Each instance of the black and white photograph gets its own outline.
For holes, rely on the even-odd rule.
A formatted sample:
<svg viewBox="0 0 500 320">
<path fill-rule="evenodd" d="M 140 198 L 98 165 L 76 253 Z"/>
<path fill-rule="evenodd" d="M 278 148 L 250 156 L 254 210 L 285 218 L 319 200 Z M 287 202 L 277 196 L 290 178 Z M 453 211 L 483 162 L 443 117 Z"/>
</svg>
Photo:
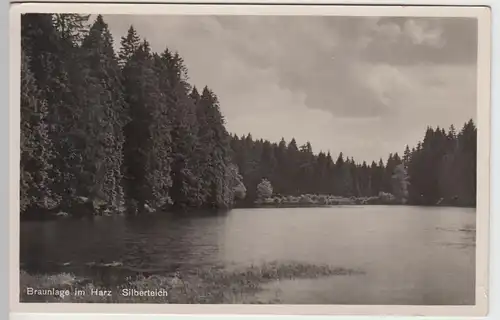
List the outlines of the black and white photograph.
<svg viewBox="0 0 500 320">
<path fill-rule="evenodd" d="M 245 14 L 129 14 L 107 12 L 27 12 L 20 16 L 20 83 L 19 234 L 19 303 L 64 303 L 155 304 L 473 306 L 477 304 L 478 215 L 488 216 L 487 208 L 478 211 L 478 190 L 489 187 L 478 179 L 480 133 L 479 106 L 479 18 L 472 16 L 315 15 Z"/>
</svg>

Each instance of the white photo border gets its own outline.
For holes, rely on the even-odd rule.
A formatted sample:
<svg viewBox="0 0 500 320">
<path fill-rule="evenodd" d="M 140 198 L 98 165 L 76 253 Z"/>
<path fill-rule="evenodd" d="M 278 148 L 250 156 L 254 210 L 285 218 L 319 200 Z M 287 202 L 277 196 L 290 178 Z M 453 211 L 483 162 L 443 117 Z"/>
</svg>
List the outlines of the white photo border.
<svg viewBox="0 0 500 320">
<path fill-rule="evenodd" d="M 29 3 L 12 3 L 10 11 L 10 111 L 9 180 L 10 184 L 9 223 L 10 238 L 9 267 L 10 311 L 18 313 L 86 313 L 144 314 L 241 315 L 335 315 L 381 316 L 385 315 L 406 316 L 484 316 L 488 313 L 489 281 L 488 273 L 489 259 L 490 179 L 491 125 L 491 9 L 486 6 L 475 6 L 375 5 L 299 4 L 190 4 L 172 3 L 168 4 L 110 3 L 45 3 L 36 1 Z M 244 305 L 228 304 L 206 305 L 154 304 L 113 304 L 109 303 L 97 304 L 65 303 L 20 303 L 19 298 L 19 226 L 20 222 L 19 215 L 20 109 L 20 57 L 21 44 L 20 22 L 21 14 L 28 13 L 69 13 L 67 12 L 94 14 L 175 15 L 294 15 L 369 16 L 454 17 L 467 17 L 476 18 L 478 22 L 477 99 L 477 138 L 480 143 L 477 147 L 477 196 L 476 219 L 476 304 L 472 306 L 417 306 L 395 305 Z"/>
</svg>

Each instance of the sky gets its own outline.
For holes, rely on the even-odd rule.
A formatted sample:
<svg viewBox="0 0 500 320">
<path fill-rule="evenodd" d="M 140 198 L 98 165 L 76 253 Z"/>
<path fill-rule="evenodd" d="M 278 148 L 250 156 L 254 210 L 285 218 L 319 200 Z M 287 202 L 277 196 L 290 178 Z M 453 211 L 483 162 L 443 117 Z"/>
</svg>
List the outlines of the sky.
<svg viewBox="0 0 500 320">
<path fill-rule="evenodd" d="M 365 17 L 315 16 L 169 16 L 109 15 L 104 17 L 113 35 L 116 48 L 129 27 L 133 25 L 141 37 L 147 39 L 154 51 L 161 52 L 167 47 L 184 57 L 191 83 L 201 88 L 208 85 L 218 96 L 228 131 L 240 135 L 251 133 L 253 137 L 278 142 L 283 136 L 288 142 L 293 136 L 299 145 L 311 142 L 314 152 L 330 151 L 334 157 L 340 152 L 359 162 L 386 159 L 389 153 L 402 153 L 406 145 L 415 146 L 423 137 L 427 125 L 448 128 L 453 123 L 458 129 L 467 121 L 476 117 L 477 21 L 471 18 Z"/>
</svg>

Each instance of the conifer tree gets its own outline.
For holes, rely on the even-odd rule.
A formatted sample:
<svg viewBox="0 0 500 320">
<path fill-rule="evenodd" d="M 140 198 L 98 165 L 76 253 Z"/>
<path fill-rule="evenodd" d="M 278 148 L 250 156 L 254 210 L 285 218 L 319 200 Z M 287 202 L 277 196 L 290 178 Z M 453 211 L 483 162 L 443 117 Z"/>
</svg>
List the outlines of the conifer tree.
<svg viewBox="0 0 500 320">
<path fill-rule="evenodd" d="M 79 130 L 80 126 L 82 107 L 80 99 L 83 95 L 84 81 L 81 73 L 82 67 L 76 38 L 64 35 L 75 34 L 71 28 L 80 28 L 73 24 L 66 25 L 64 29 L 58 28 L 54 25 L 57 18 L 49 14 L 27 14 L 22 16 L 22 42 L 30 61 L 30 67 L 36 80 L 42 98 L 47 102 L 47 111 L 48 135 L 54 147 L 55 156 L 51 160 L 52 171 L 51 175 L 54 179 L 53 192 L 61 198 L 63 210 L 72 206 L 73 201 L 85 188 L 85 183 L 80 174 L 84 171 L 82 159 L 79 150 L 82 144 L 81 134 Z"/>
<path fill-rule="evenodd" d="M 172 163 L 171 166 L 171 173 L 172 185 L 170 191 L 172 202 L 175 209 L 184 209 L 188 207 L 200 207 L 203 201 L 202 190 L 201 172 L 199 168 L 200 160 L 198 152 L 201 147 L 198 143 L 198 125 L 196 115 L 196 101 L 190 97 L 190 86 L 186 83 L 187 71 L 182 60 L 178 54 L 173 54 L 167 49 L 159 56 L 154 57 L 161 92 L 165 97 L 165 106 L 168 117 L 171 124 L 171 137 L 172 141 L 171 154 Z"/>
<path fill-rule="evenodd" d="M 130 26 L 128 30 L 127 35 L 121 38 L 121 48 L 118 55 L 119 61 L 120 66 L 123 67 L 131 60 L 132 56 L 136 53 L 139 48 L 141 44 L 141 40 L 137 33 L 137 32 L 133 26 Z"/>
<path fill-rule="evenodd" d="M 84 38 L 86 37 L 89 30 L 88 21 L 91 15 L 71 14 L 53 14 L 52 17 L 54 27 L 59 34 L 62 40 L 66 43 L 80 45 Z"/>
<path fill-rule="evenodd" d="M 51 162 L 53 155 L 53 151 L 52 144 L 48 137 L 47 114 L 47 105 L 35 83 L 35 79 L 29 69 L 29 61 L 27 56 L 22 51 L 21 62 L 21 135 L 20 139 L 21 145 L 20 182 L 20 204 L 21 214 L 30 208 L 35 210 L 46 209 L 53 209 L 57 204 L 58 200 L 52 192 Z"/>
<path fill-rule="evenodd" d="M 86 133 L 88 141 L 85 152 L 89 178 L 92 182 L 89 196 L 93 198 L 97 197 L 106 202 L 114 210 L 120 209 L 123 205 L 124 197 L 122 183 L 123 146 L 124 142 L 123 128 L 127 120 L 126 114 L 127 110 L 123 95 L 123 90 L 121 82 L 121 72 L 113 48 L 113 40 L 107 25 L 100 14 L 90 29 L 89 34 L 83 39 L 82 50 L 84 69 L 87 84 L 84 97 L 86 105 L 85 112 L 88 123 Z"/>
<path fill-rule="evenodd" d="M 159 90 L 158 79 L 148 41 L 144 41 L 125 64 L 123 72 L 125 99 L 130 109 L 129 115 L 131 120 L 124 128 L 125 139 L 124 154 L 126 173 L 126 194 L 133 201 L 132 212 L 136 204 L 140 214 L 148 207 L 155 209 L 161 208 L 170 203 L 169 189 L 171 185 L 170 169 L 171 161 L 171 130 L 167 112 L 165 95 Z"/>
<path fill-rule="evenodd" d="M 199 138 L 204 150 L 199 150 L 205 155 L 208 162 L 203 169 L 204 174 L 203 179 L 206 193 L 206 205 L 211 208 L 227 208 L 231 204 L 226 201 L 230 198 L 231 189 L 227 180 L 226 181 L 228 167 L 230 163 L 229 136 L 224 125 L 224 118 L 220 112 L 218 99 L 212 91 L 207 87 L 205 87 L 198 103 L 198 120 L 200 125 Z"/>
</svg>

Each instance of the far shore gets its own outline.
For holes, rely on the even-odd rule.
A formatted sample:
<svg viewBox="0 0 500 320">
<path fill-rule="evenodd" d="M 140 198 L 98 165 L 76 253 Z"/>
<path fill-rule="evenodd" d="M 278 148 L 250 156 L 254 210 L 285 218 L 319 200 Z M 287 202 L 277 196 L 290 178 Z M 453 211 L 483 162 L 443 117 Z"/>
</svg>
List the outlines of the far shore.
<svg viewBox="0 0 500 320">
<path fill-rule="evenodd" d="M 416 206 L 401 200 L 388 193 L 381 193 L 377 196 L 367 197 L 347 197 L 328 195 L 312 195 L 308 194 L 299 196 L 292 196 L 276 195 L 263 199 L 259 199 L 253 202 L 249 202 L 241 201 L 236 203 L 234 207 L 227 210 L 242 208 L 250 209 L 255 208 L 323 208 L 345 206 L 368 206 L 391 205 L 397 205 Z M 125 215 L 125 207 L 119 212 L 114 213 L 85 198 L 81 197 L 79 199 L 80 206 L 75 206 L 68 210 L 57 209 L 43 212 L 37 212 L 27 215 L 25 214 L 21 216 L 21 221 L 52 220 L 68 218 L 90 218 L 99 216 Z M 465 207 L 453 203 L 453 201 L 446 201 L 442 198 L 438 203 L 431 205 L 425 207 Z M 147 214 L 155 214 L 155 210 L 149 210 Z M 199 210 L 187 210 L 183 212 L 194 212 L 200 211 Z M 167 213 L 175 214 L 175 211 L 166 210 Z"/>
<path fill-rule="evenodd" d="M 348 197 L 329 195 L 306 194 L 298 196 L 287 196 L 275 195 L 264 199 L 260 199 L 255 202 L 255 205 L 259 207 L 321 207 L 328 206 L 351 205 L 401 205 L 407 202 L 404 200 L 398 199 L 391 194 L 387 193 L 381 193 L 377 196 L 367 197 Z"/>
</svg>

